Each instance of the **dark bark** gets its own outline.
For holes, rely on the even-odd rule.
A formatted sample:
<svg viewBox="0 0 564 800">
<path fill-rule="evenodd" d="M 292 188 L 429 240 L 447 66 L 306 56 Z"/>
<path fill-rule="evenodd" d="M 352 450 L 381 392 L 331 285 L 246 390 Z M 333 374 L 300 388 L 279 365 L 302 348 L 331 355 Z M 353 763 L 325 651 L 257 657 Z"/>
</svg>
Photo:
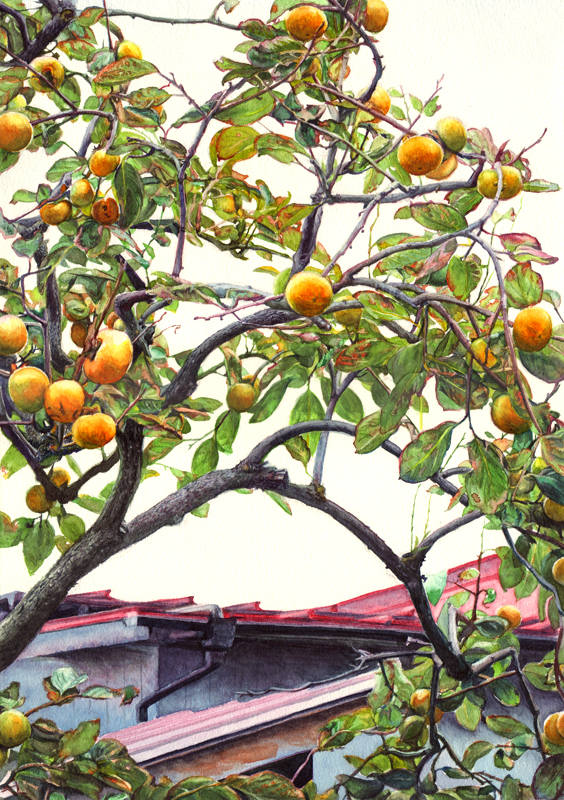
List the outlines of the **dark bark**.
<svg viewBox="0 0 564 800">
<path fill-rule="evenodd" d="M 205 340 L 193 350 L 172 382 L 167 386 L 163 392 L 164 407 L 176 405 L 192 394 L 197 387 L 197 377 L 200 367 L 204 361 L 214 350 L 234 337 L 252 329 L 281 324 L 295 319 L 299 316 L 292 311 L 265 309 L 237 322 L 231 323 Z"/>
<path fill-rule="evenodd" d="M 116 544 L 121 536 L 121 526 L 130 503 L 134 496 L 140 481 L 143 443 L 143 433 L 141 427 L 129 420 L 117 437 L 121 460 L 120 471 L 113 490 L 98 519 L 79 542 L 73 546 L 29 592 L 0 625 L 0 671 L 11 664 L 39 632 L 43 624 L 58 607 L 74 584 L 82 577 L 109 558 L 116 550 Z"/>
<path fill-rule="evenodd" d="M 291 270 L 292 275 L 303 270 L 309 264 L 317 242 L 317 236 L 321 223 L 323 212 L 323 206 L 318 206 L 305 218 L 302 224 L 301 238 L 300 243 L 293 259 L 293 264 Z"/>
<path fill-rule="evenodd" d="M 61 303 L 55 269 L 49 275 L 46 281 L 45 294 L 46 292 L 46 314 L 47 328 L 46 333 L 50 346 L 51 362 L 55 369 L 60 373 L 64 373 L 65 368 L 69 366 L 73 363 L 63 350 L 61 343 Z"/>
<path fill-rule="evenodd" d="M 62 32 L 77 15 L 73 0 L 56 0 L 56 2 L 44 3 L 49 9 L 53 16 L 39 32 L 35 39 L 28 44 L 21 53 L 18 54 L 18 58 L 28 63 L 42 54 L 46 47 L 57 39 Z"/>
</svg>

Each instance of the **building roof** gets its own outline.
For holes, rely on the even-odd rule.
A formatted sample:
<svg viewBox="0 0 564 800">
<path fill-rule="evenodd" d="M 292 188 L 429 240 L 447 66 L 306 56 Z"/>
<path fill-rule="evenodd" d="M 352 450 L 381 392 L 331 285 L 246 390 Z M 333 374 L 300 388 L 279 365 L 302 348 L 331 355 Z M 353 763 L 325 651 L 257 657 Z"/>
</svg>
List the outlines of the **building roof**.
<svg viewBox="0 0 564 800">
<path fill-rule="evenodd" d="M 397 585 L 327 606 L 291 611 L 277 611 L 261 608 L 260 601 L 225 607 L 220 612 L 225 618 L 236 619 L 238 626 L 262 626 L 266 624 L 282 629 L 302 628 L 358 630 L 362 629 L 381 630 L 392 628 L 399 632 L 418 633 L 421 628 L 407 591 L 403 585 Z M 167 620 L 179 624 L 183 621 L 208 620 L 211 606 L 195 605 L 193 597 L 135 602 L 118 600 L 108 590 L 83 594 L 71 594 L 42 628 L 41 634 L 119 621 L 134 625 L 137 617 L 149 621 Z M 549 620 L 539 621 L 537 591 L 526 598 L 516 600 L 513 589 L 505 590 L 501 587 L 498 576 L 499 559 L 496 554 L 482 559 L 480 567 L 480 589 L 494 589 L 497 598 L 489 607 L 489 611 L 507 603 L 519 606 L 523 621 L 518 632 L 523 635 L 554 636 Z M 477 591 L 477 578 L 471 577 L 479 562 L 473 561 L 448 570 L 446 587 L 441 600 L 433 611 L 437 617 L 444 600 L 462 590 Z M 10 610 L 23 595 L 18 592 L 0 599 L 0 609 Z M 461 608 L 471 607 L 472 599 Z M 483 594 L 478 607 L 488 609 L 482 604 Z"/>
<path fill-rule="evenodd" d="M 69 595 L 54 615 L 43 627 L 40 634 L 23 654 L 23 658 L 84 647 L 107 646 L 127 641 L 148 639 L 151 627 L 162 626 L 186 631 L 209 621 L 210 609 L 215 609 L 220 615 L 236 621 L 238 635 L 264 635 L 265 631 L 277 636 L 315 635 L 322 638 L 329 635 L 419 634 L 422 630 L 405 587 L 397 585 L 327 606 L 299 610 L 283 611 L 263 609 L 258 601 L 219 609 L 214 606 L 198 606 L 191 597 L 141 602 L 123 601 L 113 597 L 109 591 Z M 495 554 L 481 559 L 479 589 L 494 589 L 497 598 L 487 607 L 482 605 L 485 594 L 481 594 L 479 607 L 490 611 L 506 604 L 518 605 L 523 620 L 519 630 L 520 638 L 550 638 L 555 635 L 547 619 L 540 621 L 538 607 L 538 591 L 517 601 L 513 590 L 503 590 L 498 579 L 499 558 Z M 477 579 L 474 575 L 479 562 L 473 561 L 447 571 L 446 587 L 440 602 L 433 610 L 436 617 L 445 599 L 463 590 L 477 591 Z M 22 598 L 21 592 L 0 597 L 0 611 L 5 615 Z M 470 608 L 473 601 L 472 595 L 462 610 Z"/>
<path fill-rule="evenodd" d="M 237 700 L 196 712 L 186 710 L 177 712 L 112 733 L 105 734 L 102 738 L 115 738 L 127 747 L 129 754 L 139 762 L 145 763 L 215 745 L 302 716 L 352 701 L 365 698 L 374 686 L 374 675 L 371 671 L 351 678 L 329 682 L 321 686 L 312 686 L 290 691 L 275 692 L 243 702 Z"/>
</svg>

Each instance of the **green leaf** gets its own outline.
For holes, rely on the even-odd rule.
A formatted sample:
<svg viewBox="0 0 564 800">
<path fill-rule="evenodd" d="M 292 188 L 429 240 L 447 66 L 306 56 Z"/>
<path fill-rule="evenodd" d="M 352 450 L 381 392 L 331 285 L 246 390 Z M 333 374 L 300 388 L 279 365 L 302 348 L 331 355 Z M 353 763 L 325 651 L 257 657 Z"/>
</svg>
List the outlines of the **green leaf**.
<svg viewBox="0 0 564 800">
<path fill-rule="evenodd" d="M 512 739 L 522 735 L 533 735 L 533 731 L 524 723 L 510 716 L 494 715 L 486 717 L 485 721 L 488 727 L 495 733 L 507 739 Z"/>
<path fill-rule="evenodd" d="M 78 156 L 70 156 L 58 160 L 49 169 L 46 176 L 49 181 L 54 182 L 58 181 L 61 177 L 67 173 L 82 169 L 87 163 L 86 159 Z"/>
<path fill-rule="evenodd" d="M 256 141 L 259 137 L 259 133 L 251 127 L 245 126 L 236 126 L 234 127 L 226 127 L 222 129 L 215 140 L 217 156 L 220 160 L 226 160 L 235 159 L 238 161 L 248 159 L 254 156 L 257 152 Z"/>
<path fill-rule="evenodd" d="M 20 153 L 18 152 L 9 152 L 4 150 L 0 150 L 0 173 L 4 172 L 11 168 L 18 162 Z M 8 230 L 13 230 L 15 234 L 15 227 L 5 221 L 2 216 L 2 223 L 0 223 L 0 229 L 4 235 L 4 238 L 7 238 L 6 234 Z M 7 234 L 12 236 L 13 234 Z"/>
<path fill-rule="evenodd" d="M 311 453 L 307 444 L 302 436 L 298 436 L 285 442 L 285 446 L 292 458 L 302 463 L 306 467 L 311 457 Z"/>
<path fill-rule="evenodd" d="M 533 270 L 529 262 L 515 264 L 514 268 L 510 270 L 506 273 L 504 281 L 507 294 L 510 303 L 513 307 L 520 308 L 525 308 L 540 302 L 543 295 L 543 283 L 542 276 Z"/>
<path fill-rule="evenodd" d="M 510 680 L 505 678 L 501 678 L 493 683 L 491 687 L 493 694 L 499 702 L 503 705 L 511 707 L 519 705 L 520 701 L 520 696 Z"/>
<path fill-rule="evenodd" d="M 49 680 L 54 689 L 61 695 L 65 694 L 70 689 L 74 689 L 82 683 L 89 679 L 87 674 L 80 674 L 72 667 L 61 667 L 56 669 L 55 669 L 49 678 Z"/>
<path fill-rule="evenodd" d="M 290 414 L 290 425 L 311 420 L 320 420 L 324 418 L 324 410 L 322 404 L 314 393 L 308 388 L 298 399 Z M 320 432 L 313 432 L 304 434 L 304 438 L 313 455 L 315 451 L 320 437 Z"/>
<path fill-rule="evenodd" d="M 304 800 L 304 795 L 289 779 L 270 771 L 264 771 L 251 776 L 234 775 L 224 779 L 224 783 L 252 800 Z"/>
<path fill-rule="evenodd" d="M 252 415 L 250 419 L 250 423 L 259 423 L 269 418 L 278 407 L 288 387 L 292 381 L 292 378 L 281 378 L 281 380 L 274 383 L 259 399 L 253 406 Z"/>
<path fill-rule="evenodd" d="M 409 483 L 416 483 L 426 480 L 439 470 L 450 447 L 452 433 L 458 424 L 453 422 L 445 422 L 434 428 L 420 433 L 403 451 L 400 460 L 400 478 Z"/>
<path fill-rule="evenodd" d="M 235 100 L 239 101 L 245 98 L 251 98 L 234 107 L 218 113 L 215 117 L 219 120 L 228 122 L 233 125 L 247 125 L 257 121 L 270 114 L 274 108 L 276 99 L 267 93 L 261 94 L 257 97 L 257 89 L 250 89 L 245 92 Z"/>
<path fill-rule="evenodd" d="M 506 591 L 511 588 L 515 588 L 525 577 L 525 566 L 518 560 L 509 547 L 504 546 L 496 548 L 496 552 L 500 559 L 499 573 L 499 578 L 502 588 Z"/>
<path fill-rule="evenodd" d="M 158 69 L 152 64 L 143 60 L 130 57 L 126 57 L 110 63 L 106 66 L 102 68 L 94 78 L 93 82 L 99 86 L 106 87 L 110 87 L 119 84 L 126 83 L 137 78 L 152 74 L 157 73 Z"/>
<path fill-rule="evenodd" d="M 189 797 L 192 800 L 238 800 L 238 796 L 233 790 L 226 786 L 211 778 L 195 776 L 184 779 L 177 783 L 169 789 L 167 796 L 167 800 L 184 800 Z"/>
<path fill-rule="evenodd" d="M 71 542 L 76 542 L 85 534 L 86 527 L 84 522 L 79 516 L 68 514 L 59 519 L 59 526 L 63 535 Z"/>
<path fill-rule="evenodd" d="M 556 383 L 564 378 L 564 341 L 557 341 L 554 337 L 564 337 L 564 324 L 560 324 L 553 327 L 553 335 L 546 347 L 539 351 L 535 352 L 531 352 L 519 351 L 519 356 L 523 364 L 528 371 L 537 378 L 546 382 L 552 383 Z"/>
<path fill-rule="evenodd" d="M 479 760 L 489 754 L 494 749 L 494 745 L 492 743 L 485 741 L 475 741 L 466 750 L 463 756 L 462 763 L 468 770 L 472 770 L 477 762 Z"/>
<path fill-rule="evenodd" d="M 229 410 L 222 413 L 215 423 L 215 440 L 219 451 L 230 455 L 233 451 L 232 446 L 238 432 L 240 423 L 240 414 L 232 410 Z"/>
<path fill-rule="evenodd" d="M 456 256 L 453 256 L 449 263 L 446 275 L 447 284 L 456 297 L 463 300 L 467 300 L 471 293 L 479 284 L 481 278 L 482 270 L 481 266 L 470 259 L 463 260 Z"/>
<path fill-rule="evenodd" d="M 446 586 L 448 574 L 446 570 L 442 571 L 426 577 L 424 584 L 425 592 L 431 605 L 436 606 L 440 599 Z"/>
<path fill-rule="evenodd" d="M 275 492 L 270 490 L 266 490 L 266 494 L 281 508 L 288 514 L 292 515 L 291 507 L 285 499 Z"/>
<path fill-rule="evenodd" d="M 471 702 L 467 696 L 465 696 L 460 706 L 456 709 L 455 714 L 456 718 L 460 725 L 468 730 L 472 731 L 476 730 L 481 719 L 481 710 L 478 706 Z"/>
<path fill-rule="evenodd" d="M 367 779 L 363 779 L 356 777 L 350 777 L 346 775 L 338 775 L 337 780 L 345 789 L 348 795 L 356 799 L 354 800 L 371 800 L 381 794 L 384 784 L 379 778 Z"/>
<path fill-rule="evenodd" d="M 21 534 L 20 525 L 16 522 L 12 522 L 9 516 L 3 512 L 0 511 L 0 548 L 5 548 L 15 546 L 19 544 L 21 540 Z"/>
<path fill-rule="evenodd" d="M 468 450 L 472 471 L 465 476 L 465 486 L 468 497 L 472 506 L 478 508 L 486 514 L 494 514 L 507 498 L 508 492 L 508 477 L 500 462 L 499 452 L 494 446 L 476 437 L 468 446 Z"/>
<path fill-rule="evenodd" d="M 550 757 L 539 766 L 535 773 L 532 783 L 532 789 L 535 800 L 559 800 L 564 792 L 564 754 L 559 754 Z"/>
<path fill-rule="evenodd" d="M 161 105 L 172 96 L 172 95 L 165 90 L 154 87 L 147 87 L 133 92 L 128 95 L 128 99 L 132 106 L 142 109 L 152 108 L 155 106 Z"/>
<path fill-rule="evenodd" d="M 335 413 L 343 419 L 356 425 L 364 418 L 364 412 L 362 402 L 356 393 L 348 387 L 340 396 L 335 408 Z"/>
<path fill-rule="evenodd" d="M 400 378 L 389 395 L 381 411 L 381 425 L 383 430 L 392 430 L 397 426 L 408 411 L 412 398 L 422 390 L 425 384 L 427 376 L 425 372 L 420 372 L 416 374 L 409 373 Z"/>
<path fill-rule="evenodd" d="M 118 167 L 113 175 L 112 182 L 112 186 L 116 199 L 120 205 L 121 217 L 121 224 L 127 228 L 134 224 L 138 219 L 143 206 L 144 196 L 144 187 L 138 172 L 127 160 Z"/>
<path fill-rule="evenodd" d="M 98 700 L 104 700 L 111 699 L 121 694 L 121 692 L 104 686 L 94 685 L 87 688 L 81 692 L 80 697 Z"/>
<path fill-rule="evenodd" d="M 41 566 L 51 553 L 55 545 L 55 534 L 53 526 L 46 520 L 36 522 L 34 526 L 26 533 L 23 543 L 23 553 L 26 566 L 30 575 L 33 575 Z"/>
<path fill-rule="evenodd" d="M 355 449 L 358 454 L 367 454 L 375 450 L 392 435 L 393 431 L 383 431 L 381 425 L 381 411 L 377 411 L 369 415 L 359 422 L 356 429 L 355 440 Z"/>
<path fill-rule="evenodd" d="M 72 501 L 84 509 L 85 509 L 94 513 L 100 513 L 103 508 L 106 502 L 100 498 L 94 497 L 85 494 L 81 494 Z"/>
<path fill-rule="evenodd" d="M 549 473 L 547 469 L 543 474 L 533 475 L 534 479 L 545 496 L 564 506 L 564 477 L 552 469 Z"/>
<path fill-rule="evenodd" d="M 554 192 L 560 190 L 560 186 L 552 182 L 547 181 L 543 179 L 536 179 L 523 183 L 523 191 L 531 192 L 535 193 L 542 192 Z"/>
<path fill-rule="evenodd" d="M 0 105 L 5 105 L 20 93 L 23 88 L 27 75 L 27 70 L 23 67 L 14 67 L 2 71 L 0 74 Z"/>
<path fill-rule="evenodd" d="M 159 461 L 163 458 L 182 442 L 181 438 L 162 435 L 155 438 L 151 439 L 145 448 L 143 454 L 143 466 L 146 467 Z"/>
<path fill-rule="evenodd" d="M 61 739 L 59 754 L 60 759 L 78 756 L 88 752 L 94 745 L 98 737 L 100 730 L 100 719 L 95 720 L 81 722 L 75 730 L 67 731 Z"/>
<path fill-rule="evenodd" d="M 209 438 L 201 443 L 196 450 L 193 457 L 191 467 L 191 471 L 199 477 L 204 474 L 214 470 L 217 466 L 219 459 L 218 447 L 214 438 Z"/>
<path fill-rule="evenodd" d="M 0 469 L 4 478 L 9 478 L 24 467 L 27 466 L 27 461 L 24 456 L 20 454 L 18 450 L 11 444 L 0 461 Z"/>
<path fill-rule="evenodd" d="M 560 475 L 564 474 L 564 441 L 558 432 L 552 435 L 546 435 L 541 438 L 541 450 L 542 456 L 553 470 Z M 552 476 L 552 473 L 548 473 L 548 476 Z"/>
<path fill-rule="evenodd" d="M 425 227 L 440 232 L 445 232 L 458 231 L 467 227 L 468 223 L 464 216 L 453 207 L 446 204 L 434 203 L 413 203 L 410 207 L 412 217 L 420 224 Z"/>
</svg>

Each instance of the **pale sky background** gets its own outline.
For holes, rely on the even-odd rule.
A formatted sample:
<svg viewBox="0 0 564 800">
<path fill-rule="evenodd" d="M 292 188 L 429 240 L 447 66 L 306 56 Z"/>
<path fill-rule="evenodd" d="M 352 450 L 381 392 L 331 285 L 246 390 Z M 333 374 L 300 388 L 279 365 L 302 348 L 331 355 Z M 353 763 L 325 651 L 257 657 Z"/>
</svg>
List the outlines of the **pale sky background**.
<svg viewBox="0 0 564 800">
<path fill-rule="evenodd" d="M 379 40 L 386 67 L 382 86 L 401 88 L 425 100 L 443 74 L 440 116 L 457 116 L 469 127 L 489 127 L 497 145 L 508 139 L 514 152 L 533 143 L 547 127 L 543 141 L 528 154 L 534 176 L 564 185 L 563 5 L 552 0 L 467 0 L 455 3 L 442 0 L 389 0 L 390 20 Z M 110 589 L 116 597 L 139 600 L 194 595 L 197 602 L 226 605 L 260 600 L 263 608 L 280 609 L 311 607 L 347 599 L 396 583 L 392 575 L 348 532 L 321 513 L 292 502 L 293 516 L 286 515 L 266 496 L 256 492 L 250 497 L 232 493 L 213 501 L 208 520 L 188 516 L 181 526 L 165 529 L 91 573 L 76 586 L 79 591 Z M 417 488 L 399 482 L 397 460 L 383 451 L 356 457 L 350 438 L 332 435 L 323 479 L 328 496 L 367 522 L 399 552 L 409 549 L 412 512 L 416 537 L 423 534 L 427 518 L 429 483 Z M 222 54 L 243 59 L 231 49 L 243 39 L 239 34 L 209 26 L 172 26 L 118 18 L 125 36 L 141 45 L 145 58 L 157 64 L 163 73 L 172 73 L 200 103 L 220 86 L 221 74 L 212 65 Z M 507 222 L 497 232 L 522 231 L 536 235 L 547 253 L 562 256 L 563 192 L 555 194 L 526 194 L 502 204 L 501 212 L 524 205 L 513 228 Z M 184 279 L 227 281 L 270 289 L 271 279 L 251 271 L 263 263 L 257 257 L 242 263 L 212 248 L 186 247 Z M 238 166 L 250 178 L 264 177 L 274 194 L 292 193 L 293 200 L 306 203 L 314 185 L 308 173 L 257 157 Z M 481 524 L 463 528 L 435 548 L 425 565 L 428 575 L 475 558 L 480 548 Z M 17 187 L 34 188 L 47 171 L 40 154 L 24 153 L 17 167 L 1 176 L 0 205 L 7 216 L 16 216 L 8 202 Z M 122 0 L 119 8 L 175 16 L 206 17 L 216 2 L 189 0 L 159 4 L 145 0 Z M 29 588 L 46 569 L 29 578 L 19 548 L 1 551 L 0 593 Z M 287 423 L 288 406 L 263 425 L 242 425 L 234 456 L 221 456 L 220 467 L 235 465 L 260 439 Z M 331 254 L 343 244 L 359 209 L 327 208 L 319 238 Z M 2 509 L 13 517 L 26 515 L 25 492 L 34 479 L 27 468 L 0 486 Z M 168 335 L 172 353 L 197 345 L 215 323 L 190 320 L 205 307 L 187 310 L 180 333 Z M 127 517 L 131 518 L 176 486 L 169 476 L 144 482 Z M 227 19 L 235 22 L 244 17 L 268 17 L 271 0 L 244 0 Z M 370 81 L 370 62 L 357 58 L 346 86 L 359 91 Z M 270 462 L 289 469 L 294 481 L 308 483 L 302 468 L 281 449 L 272 454 Z M 448 498 L 433 498 L 429 523 L 432 530 L 458 513 L 445 513 Z M 541 269 L 546 286 L 564 292 L 561 261 Z M 360 238 L 340 264 L 345 268 L 366 256 L 368 238 Z M 225 381 L 208 379 L 197 391 L 200 396 L 223 396 Z M 174 462 L 189 470 L 192 453 L 184 444 L 174 451 Z M 174 253 L 173 249 L 157 251 L 159 269 L 170 270 Z M 398 230 L 383 212 L 375 229 L 380 235 Z M 487 411 L 474 418 L 479 431 L 493 429 Z M 173 135 L 188 145 L 196 127 L 188 125 Z M 0 254 L 18 264 L 9 241 L 0 240 Z M 496 533 L 485 531 L 484 543 L 489 549 L 502 543 Z M 181 100 L 169 102 L 169 119 L 185 110 Z M 266 119 L 256 125 L 259 130 L 278 130 L 275 121 Z M 459 416 L 443 412 L 426 426 Z M 195 422 L 192 435 L 199 438 L 207 428 Z M 342 191 L 361 191 L 362 180 L 354 186 L 342 184 Z M 106 484 L 104 480 L 86 489 L 94 495 Z M 366 412 L 372 411 L 368 395 L 361 390 Z M 459 449 L 451 464 L 459 463 L 466 455 Z M 79 463 L 87 465 L 90 454 L 83 453 Z M 153 75 L 146 85 L 160 85 Z"/>
</svg>

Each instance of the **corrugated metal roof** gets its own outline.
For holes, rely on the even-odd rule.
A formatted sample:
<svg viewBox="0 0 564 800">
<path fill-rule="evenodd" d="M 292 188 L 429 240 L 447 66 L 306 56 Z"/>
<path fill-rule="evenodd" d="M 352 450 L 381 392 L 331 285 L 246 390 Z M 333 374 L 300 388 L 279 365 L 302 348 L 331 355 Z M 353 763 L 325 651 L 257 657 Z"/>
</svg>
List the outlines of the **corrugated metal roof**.
<svg viewBox="0 0 564 800">
<path fill-rule="evenodd" d="M 286 611 L 262 609 L 259 601 L 223 608 L 224 617 L 237 619 L 238 626 L 269 626 L 282 632 L 300 628 L 331 629 L 336 631 L 353 630 L 378 630 L 387 629 L 417 633 L 421 628 L 404 585 L 397 585 L 323 607 Z M 55 616 L 41 628 L 44 633 L 122 620 L 134 625 L 136 616 L 147 620 L 190 621 L 197 619 L 208 620 L 209 612 L 195 605 L 193 597 L 137 602 L 122 601 L 112 597 L 110 591 L 69 595 Z M 499 557 L 494 554 L 482 559 L 480 567 L 480 590 L 495 589 L 497 599 L 487 607 L 483 606 L 484 593 L 480 595 L 478 606 L 491 612 L 503 604 L 516 604 L 521 611 L 523 621 L 518 633 L 525 635 L 554 636 L 553 630 L 547 620 L 539 621 L 537 591 L 527 598 L 516 600 L 513 590 L 503 590 L 498 579 Z M 441 601 L 433 611 L 438 616 L 443 600 L 462 590 L 477 591 L 478 578 L 464 578 L 464 573 L 478 565 L 473 561 L 448 571 L 447 584 Z M 472 597 L 461 609 L 471 608 Z"/>
</svg>

